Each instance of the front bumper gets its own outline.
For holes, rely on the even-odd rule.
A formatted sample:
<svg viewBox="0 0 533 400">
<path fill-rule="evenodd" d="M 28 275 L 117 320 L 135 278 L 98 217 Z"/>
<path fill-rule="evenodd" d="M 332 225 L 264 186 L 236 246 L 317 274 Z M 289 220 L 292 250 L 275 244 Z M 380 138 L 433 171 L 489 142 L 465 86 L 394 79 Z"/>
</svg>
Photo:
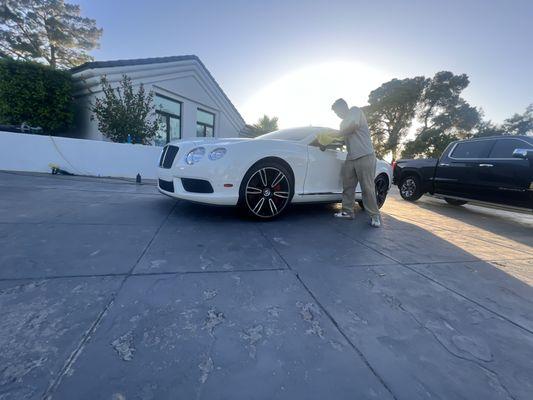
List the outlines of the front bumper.
<svg viewBox="0 0 533 400">
<path fill-rule="evenodd" d="M 179 165 L 169 169 L 159 168 L 158 175 L 159 179 L 158 186 L 159 191 L 164 194 L 172 197 L 206 204 L 236 206 L 238 202 L 239 196 L 240 179 L 236 174 L 228 173 L 228 170 L 223 163 L 214 164 L 207 166 L 195 165 Z"/>
</svg>

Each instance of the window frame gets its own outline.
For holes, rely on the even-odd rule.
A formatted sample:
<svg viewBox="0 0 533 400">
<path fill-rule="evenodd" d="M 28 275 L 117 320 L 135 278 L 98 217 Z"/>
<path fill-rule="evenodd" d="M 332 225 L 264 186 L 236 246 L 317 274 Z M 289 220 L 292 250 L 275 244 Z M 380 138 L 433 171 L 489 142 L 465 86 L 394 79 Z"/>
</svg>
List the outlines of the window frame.
<svg viewBox="0 0 533 400">
<path fill-rule="evenodd" d="M 452 160 L 459 160 L 457 161 L 466 160 L 509 160 L 520 161 L 520 158 L 492 158 L 488 157 L 472 158 L 461 158 L 453 157 L 453 153 L 458 145 L 462 143 L 469 142 L 476 142 L 493 140 L 494 144 L 491 146 L 487 155 L 489 156 L 493 148 L 497 141 L 501 140 L 505 140 L 512 139 L 519 140 L 526 144 L 531 148 L 533 147 L 529 142 L 519 137 L 515 137 L 509 136 L 511 137 L 489 137 L 481 139 L 460 141 L 456 142 L 451 149 L 447 157 Z"/>
<path fill-rule="evenodd" d="M 449 158 L 455 160 L 481 160 L 488 159 L 488 155 L 490 155 L 491 150 L 495 143 L 496 143 L 497 139 L 492 138 L 490 138 L 485 139 L 476 140 L 460 141 L 456 143 L 455 143 L 449 153 Z M 454 157 L 453 155 L 457 147 L 463 144 L 481 142 L 491 142 L 489 141 L 494 141 L 494 142 L 488 149 L 487 153 L 487 157 Z"/>
<path fill-rule="evenodd" d="M 198 136 L 198 135 L 195 137 L 200 137 L 207 138 L 206 133 L 206 128 L 212 128 L 213 134 L 212 136 L 208 136 L 215 138 L 216 115 L 215 113 L 201 108 L 197 106 L 197 115 L 199 110 L 200 111 L 209 114 L 213 116 L 213 124 L 212 126 L 198 120 L 198 114 L 196 117 L 196 128 L 198 128 L 198 125 L 202 126 L 203 130 L 203 136 Z M 195 133 L 198 133 L 197 129 Z"/>
<path fill-rule="evenodd" d="M 528 149 L 532 149 L 533 151 L 533 145 L 522 139 L 517 137 L 509 137 L 507 138 L 498 138 L 495 143 L 490 150 L 488 159 L 495 160 L 519 160 L 518 158 L 512 157 L 490 157 L 491 154 L 498 142 L 501 142 L 507 140 L 513 140 L 521 142 L 527 144 L 527 147 L 518 147 L 514 150 L 523 148 Z"/>
<path fill-rule="evenodd" d="M 166 144 L 170 143 L 171 140 L 170 135 L 170 118 L 178 119 L 179 123 L 179 137 L 172 140 L 178 140 L 182 139 L 182 120 L 181 115 L 183 111 L 183 102 L 165 95 L 158 93 L 154 93 L 154 98 L 161 97 L 165 99 L 179 104 L 180 111 L 180 115 L 175 114 L 167 111 L 157 110 L 157 104 L 155 110 L 157 118 L 164 118 L 166 126 Z"/>
</svg>

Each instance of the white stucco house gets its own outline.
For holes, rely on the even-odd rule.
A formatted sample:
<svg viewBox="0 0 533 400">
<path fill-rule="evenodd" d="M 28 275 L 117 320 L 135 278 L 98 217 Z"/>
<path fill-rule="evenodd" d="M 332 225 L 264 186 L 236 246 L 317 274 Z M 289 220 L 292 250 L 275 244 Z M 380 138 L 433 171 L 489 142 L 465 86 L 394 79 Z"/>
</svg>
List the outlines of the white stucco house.
<svg viewBox="0 0 533 400">
<path fill-rule="evenodd" d="M 75 90 L 74 95 L 77 111 L 76 132 L 72 135 L 81 138 L 99 140 L 107 140 L 98 129 L 97 120 L 91 120 L 90 106 L 98 96 L 102 95 L 100 79 L 104 74 L 114 87 L 124 74 L 131 78 L 134 85 L 144 84 L 146 91 L 153 91 L 156 108 L 161 121 L 160 130 L 153 144 L 161 146 L 171 140 L 198 137 L 230 137 L 249 136 L 249 131 L 243 118 L 199 58 L 193 55 L 110 61 L 89 62 L 72 69 Z"/>
</svg>

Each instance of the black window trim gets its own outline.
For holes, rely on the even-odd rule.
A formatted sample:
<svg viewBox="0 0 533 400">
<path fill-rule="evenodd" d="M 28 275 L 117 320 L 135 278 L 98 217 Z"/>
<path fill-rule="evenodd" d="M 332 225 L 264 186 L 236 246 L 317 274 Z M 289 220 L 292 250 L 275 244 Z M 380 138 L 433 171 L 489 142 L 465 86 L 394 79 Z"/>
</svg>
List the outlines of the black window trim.
<svg viewBox="0 0 533 400">
<path fill-rule="evenodd" d="M 216 118 L 216 114 L 213 112 L 197 107 L 197 111 L 201 111 L 211 115 L 213 116 L 213 125 L 210 125 L 203 122 L 198 121 L 198 116 L 197 118 L 196 125 L 201 125 L 203 128 L 204 137 L 208 137 L 206 135 L 206 127 L 208 127 L 212 128 L 213 132 L 213 136 L 211 137 L 215 138 L 216 137 L 215 132 Z"/>
<path fill-rule="evenodd" d="M 180 107 L 180 115 L 175 114 L 167 111 L 162 111 L 157 109 L 157 105 L 155 112 L 158 117 L 164 117 L 166 120 L 166 127 L 167 125 L 166 134 L 166 144 L 170 143 L 170 126 L 169 122 L 170 117 L 178 119 L 179 123 L 179 136 L 178 140 L 182 139 L 182 120 L 181 115 L 183 111 L 183 102 L 165 95 L 155 92 L 153 97 L 161 97 L 173 102 L 178 103 Z"/>
<path fill-rule="evenodd" d="M 452 156 L 455 149 L 459 144 L 463 143 L 476 142 L 487 141 L 491 140 L 494 141 L 488 152 L 489 156 L 498 139 L 499 140 L 506 140 L 511 139 L 518 140 L 526 144 L 531 148 L 533 148 L 529 142 L 521 138 L 515 137 L 509 136 L 511 137 L 493 137 L 484 139 L 480 139 L 460 141 L 456 142 L 453 146 L 449 153 L 448 158 L 455 160 L 505 160 L 509 161 L 511 160 L 518 161 L 522 160 L 518 158 L 493 158 L 489 157 L 469 158 L 461 158 Z"/>
</svg>

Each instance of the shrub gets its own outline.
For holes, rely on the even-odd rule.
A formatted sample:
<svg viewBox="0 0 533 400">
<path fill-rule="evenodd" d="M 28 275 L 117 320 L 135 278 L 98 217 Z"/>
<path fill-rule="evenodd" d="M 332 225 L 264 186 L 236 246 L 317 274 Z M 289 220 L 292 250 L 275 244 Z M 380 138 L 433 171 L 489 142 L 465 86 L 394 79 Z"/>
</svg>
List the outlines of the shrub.
<svg viewBox="0 0 533 400">
<path fill-rule="evenodd" d="M 10 60 L 12 59 L 0 59 L 0 124 L 15 125 L 20 125 L 25 122 L 31 126 L 37 126 L 42 127 L 45 133 L 53 133 L 66 132 L 73 124 L 72 78 L 69 72 L 55 70 L 47 66 L 32 62 Z"/>
<path fill-rule="evenodd" d="M 97 98 L 91 108 L 92 113 L 91 118 L 96 118 L 98 122 L 98 128 L 104 135 L 113 141 L 123 143 L 128 141 L 128 135 L 132 143 L 151 144 L 158 130 L 159 121 L 155 113 L 155 107 L 153 103 L 153 93 L 145 91 L 143 83 L 139 86 L 138 90 L 134 90 L 131 78 L 123 74 L 118 86 L 114 89 L 108 81 L 106 76 L 102 76 L 100 80 L 103 92 L 103 96 Z"/>
</svg>

